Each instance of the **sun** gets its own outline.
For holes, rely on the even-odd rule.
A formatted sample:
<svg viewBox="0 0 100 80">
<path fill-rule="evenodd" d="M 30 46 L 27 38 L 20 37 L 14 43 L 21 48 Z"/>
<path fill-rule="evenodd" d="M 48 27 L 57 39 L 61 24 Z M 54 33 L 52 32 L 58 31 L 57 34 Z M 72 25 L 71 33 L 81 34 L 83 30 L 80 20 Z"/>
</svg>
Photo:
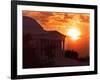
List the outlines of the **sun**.
<svg viewBox="0 0 100 80">
<path fill-rule="evenodd" d="M 70 29 L 69 29 L 67 33 L 68 36 L 71 37 L 72 40 L 78 40 L 80 35 L 80 31 L 78 29 L 74 28 Z"/>
</svg>

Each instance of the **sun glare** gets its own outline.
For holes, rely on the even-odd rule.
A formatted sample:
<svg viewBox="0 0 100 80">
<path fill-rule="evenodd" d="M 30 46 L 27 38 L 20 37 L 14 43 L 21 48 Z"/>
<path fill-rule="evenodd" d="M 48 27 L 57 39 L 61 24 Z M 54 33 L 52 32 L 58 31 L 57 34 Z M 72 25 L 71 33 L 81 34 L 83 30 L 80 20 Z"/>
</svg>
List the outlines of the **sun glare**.
<svg viewBox="0 0 100 80">
<path fill-rule="evenodd" d="M 68 36 L 71 37 L 72 40 L 76 40 L 79 39 L 80 33 L 81 32 L 77 29 L 73 28 L 74 29 L 69 29 L 67 33 Z"/>
</svg>

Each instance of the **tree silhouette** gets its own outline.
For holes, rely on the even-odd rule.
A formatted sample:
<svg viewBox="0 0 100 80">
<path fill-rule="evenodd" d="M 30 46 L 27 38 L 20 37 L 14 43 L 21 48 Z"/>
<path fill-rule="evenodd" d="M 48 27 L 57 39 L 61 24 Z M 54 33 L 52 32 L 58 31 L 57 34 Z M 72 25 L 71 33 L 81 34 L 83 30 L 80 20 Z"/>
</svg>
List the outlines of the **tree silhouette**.
<svg viewBox="0 0 100 80">
<path fill-rule="evenodd" d="M 78 56 L 79 53 L 73 50 L 66 50 L 65 53 L 64 57 L 65 56 L 67 58 L 78 59 L 79 54 Z"/>
</svg>

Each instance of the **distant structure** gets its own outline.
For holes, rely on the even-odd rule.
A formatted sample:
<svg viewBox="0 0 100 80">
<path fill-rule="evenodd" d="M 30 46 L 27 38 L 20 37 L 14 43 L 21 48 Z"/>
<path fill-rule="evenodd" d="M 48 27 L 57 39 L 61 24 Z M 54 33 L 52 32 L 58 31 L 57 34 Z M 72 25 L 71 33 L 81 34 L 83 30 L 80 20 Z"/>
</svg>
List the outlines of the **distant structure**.
<svg viewBox="0 0 100 80">
<path fill-rule="evenodd" d="M 40 24 L 35 20 L 32 18 L 25 16 L 23 16 L 23 68 L 34 68 L 47 67 L 51 67 L 58 66 L 61 64 L 59 63 L 61 58 L 63 58 L 64 54 L 63 51 L 64 53 L 64 44 L 65 36 L 62 34 L 56 31 L 48 31 L 44 30 Z"/>
</svg>

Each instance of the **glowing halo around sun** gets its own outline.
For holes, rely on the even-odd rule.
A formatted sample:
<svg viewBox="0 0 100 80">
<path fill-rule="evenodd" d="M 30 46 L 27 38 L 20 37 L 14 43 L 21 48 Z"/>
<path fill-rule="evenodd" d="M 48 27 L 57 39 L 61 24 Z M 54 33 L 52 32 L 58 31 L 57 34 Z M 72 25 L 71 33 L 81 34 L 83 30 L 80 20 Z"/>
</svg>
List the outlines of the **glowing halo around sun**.
<svg viewBox="0 0 100 80">
<path fill-rule="evenodd" d="M 72 40 L 78 40 L 80 36 L 80 31 L 78 29 L 74 28 L 70 29 L 69 29 L 67 33 L 68 36 L 71 37 Z"/>
</svg>

